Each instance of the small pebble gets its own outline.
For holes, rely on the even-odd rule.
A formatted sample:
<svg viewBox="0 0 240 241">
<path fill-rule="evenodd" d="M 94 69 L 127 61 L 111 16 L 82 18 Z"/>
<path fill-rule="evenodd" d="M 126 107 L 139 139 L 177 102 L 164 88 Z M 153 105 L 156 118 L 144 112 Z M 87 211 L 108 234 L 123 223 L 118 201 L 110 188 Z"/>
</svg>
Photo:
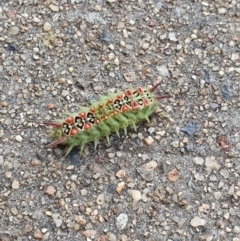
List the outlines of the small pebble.
<svg viewBox="0 0 240 241">
<path fill-rule="evenodd" d="M 43 29 L 45 32 L 49 32 L 51 29 L 51 24 L 49 22 L 45 22 L 43 28 Z"/>
<path fill-rule="evenodd" d="M 96 236 L 97 232 L 95 230 L 91 229 L 89 230 L 85 230 L 87 231 L 82 232 L 82 235 L 85 237 L 89 237 L 90 239 L 90 237 L 94 238 Z"/>
<path fill-rule="evenodd" d="M 174 42 L 178 41 L 177 40 L 176 35 L 175 37 L 175 33 L 171 32 L 169 34 L 169 40 L 173 41 Z"/>
<path fill-rule="evenodd" d="M 125 186 L 125 182 L 124 181 L 119 183 L 118 183 L 115 190 L 119 195 L 121 193 Z"/>
<path fill-rule="evenodd" d="M 193 157 L 193 162 L 198 165 L 202 165 L 204 163 L 204 159 L 201 157 L 195 157 L 194 159 Z"/>
<path fill-rule="evenodd" d="M 176 168 L 172 170 L 167 173 L 167 177 L 170 182 L 176 182 L 179 178 L 179 172 Z"/>
<path fill-rule="evenodd" d="M 11 208 L 11 212 L 14 216 L 18 215 L 18 211 L 16 207 L 12 207 L 14 208 Z"/>
<path fill-rule="evenodd" d="M 21 135 L 17 135 L 16 138 L 16 139 L 18 142 L 22 142 L 22 138 Z"/>
<path fill-rule="evenodd" d="M 128 82 L 132 82 L 136 81 L 136 77 L 135 72 L 127 72 L 129 73 L 124 73 L 123 75 L 125 80 Z"/>
<path fill-rule="evenodd" d="M 16 189 L 14 190 L 19 189 L 20 184 L 19 181 L 15 180 L 12 182 L 12 189 Z"/>
<path fill-rule="evenodd" d="M 42 239 L 43 237 L 43 235 L 40 229 L 37 229 L 35 230 L 33 235 L 35 239 Z"/>
<path fill-rule="evenodd" d="M 218 192 L 214 192 L 214 197 L 216 200 L 220 200 L 222 196 L 221 192 L 217 191 Z"/>
<path fill-rule="evenodd" d="M 220 173 L 224 178 L 228 178 L 229 177 L 229 173 L 226 169 L 222 169 L 221 168 Z"/>
<path fill-rule="evenodd" d="M 162 65 L 158 67 L 157 68 L 158 71 L 161 77 L 162 76 L 170 77 L 170 74 L 166 66 Z"/>
<path fill-rule="evenodd" d="M 235 186 L 236 185 L 232 184 L 229 189 L 228 191 L 228 195 L 234 195 L 235 187 Z"/>
<path fill-rule="evenodd" d="M 218 10 L 218 14 L 222 15 L 226 14 L 226 8 L 219 8 Z"/>
<path fill-rule="evenodd" d="M 136 202 L 137 202 L 142 199 L 142 196 L 140 191 L 136 190 L 128 190 L 128 192 L 132 197 L 135 203 Z"/>
<path fill-rule="evenodd" d="M 116 225 L 118 230 L 124 230 L 127 224 L 128 220 L 128 215 L 125 213 L 121 213 L 116 219 Z"/>
<path fill-rule="evenodd" d="M 235 234 L 240 234 L 240 226 L 234 226 L 233 231 Z"/>
<path fill-rule="evenodd" d="M 65 90 L 63 90 L 61 94 L 63 98 L 64 97 L 65 97 L 69 95 L 69 91 Z"/>
<path fill-rule="evenodd" d="M 190 225 L 193 227 L 205 226 L 206 222 L 206 220 L 201 218 L 197 216 L 195 216 L 192 220 L 191 218 Z"/>
<path fill-rule="evenodd" d="M 50 196 L 54 194 L 55 194 L 56 190 L 53 186 L 48 186 L 46 190 L 45 191 L 46 194 Z"/>
<path fill-rule="evenodd" d="M 58 228 L 62 225 L 62 221 L 63 221 L 61 217 L 60 218 L 60 214 L 56 213 L 54 214 L 52 214 L 53 221 L 56 227 Z"/>
<path fill-rule="evenodd" d="M 55 5 L 51 4 L 50 3 L 49 8 L 54 12 L 58 12 L 59 11 L 59 7 Z"/>
<path fill-rule="evenodd" d="M 119 178 L 124 178 L 126 175 L 126 171 L 124 170 L 119 170 L 115 175 Z"/>
<path fill-rule="evenodd" d="M 87 222 L 85 218 L 83 217 L 85 216 L 79 215 L 75 217 L 74 220 L 79 224 L 82 226 L 85 226 Z"/>
<path fill-rule="evenodd" d="M 143 49 L 145 50 L 149 48 L 150 44 L 148 43 L 144 43 L 142 46 Z"/>
<path fill-rule="evenodd" d="M 62 207 L 65 205 L 65 201 L 62 197 L 59 201 L 59 206 Z"/>
<path fill-rule="evenodd" d="M 15 26 L 13 26 L 9 28 L 8 33 L 11 35 L 17 35 L 19 32 L 19 28 Z"/>
<path fill-rule="evenodd" d="M 148 137 L 144 139 L 145 144 L 148 146 L 152 145 L 154 141 L 154 139 L 150 136 L 148 136 Z"/>
</svg>

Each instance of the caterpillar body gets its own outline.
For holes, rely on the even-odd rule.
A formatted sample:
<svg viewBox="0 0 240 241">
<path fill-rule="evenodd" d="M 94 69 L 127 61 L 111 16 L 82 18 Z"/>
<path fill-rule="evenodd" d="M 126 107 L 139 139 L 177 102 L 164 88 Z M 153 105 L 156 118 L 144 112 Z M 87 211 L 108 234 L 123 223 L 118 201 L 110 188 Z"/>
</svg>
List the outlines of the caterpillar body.
<svg viewBox="0 0 240 241">
<path fill-rule="evenodd" d="M 119 130 L 123 129 L 126 135 L 128 126 L 133 126 L 136 131 L 136 123 L 143 120 L 149 121 L 149 116 L 156 111 L 158 101 L 172 96 L 167 95 L 161 96 L 155 96 L 153 92 L 159 84 L 157 84 L 151 88 L 141 87 L 137 87 L 136 89 L 130 88 L 124 91 L 115 93 L 111 93 L 107 96 L 102 96 L 99 101 L 92 103 L 90 107 L 80 108 L 79 112 L 71 114 L 62 121 L 44 122 L 45 125 L 53 127 L 52 135 L 55 140 L 47 146 L 51 149 L 59 144 L 69 146 L 66 155 L 75 147 L 80 147 L 80 152 L 81 154 L 86 144 L 90 142 L 94 142 L 95 150 L 101 137 L 106 137 L 109 143 L 109 135 L 114 132 L 119 136 Z"/>
</svg>

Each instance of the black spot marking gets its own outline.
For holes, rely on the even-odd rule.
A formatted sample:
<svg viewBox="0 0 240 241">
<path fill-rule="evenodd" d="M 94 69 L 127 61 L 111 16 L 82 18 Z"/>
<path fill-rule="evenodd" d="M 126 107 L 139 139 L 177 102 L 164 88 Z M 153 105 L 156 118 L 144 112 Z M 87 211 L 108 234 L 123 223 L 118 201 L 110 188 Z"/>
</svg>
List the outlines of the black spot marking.
<svg viewBox="0 0 240 241">
<path fill-rule="evenodd" d="M 89 113 L 88 111 L 87 116 L 85 120 L 85 121 L 90 123 L 91 124 L 95 124 L 95 120 L 96 118 L 95 114 L 94 114 L 90 112 Z"/>
<path fill-rule="evenodd" d="M 114 101 L 114 108 L 120 110 L 121 110 L 121 109 L 123 105 L 123 103 L 119 100 L 118 99 Z"/>
<path fill-rule="evenodd" d="M 63 130 L 63 133 L 67 135 L 69 135 L 71 129 L 69 124 L 65 122 L 64 122 L 62 126 Z"/>
<path fill-rule="evenodd" d="M 144 104 L 142 99 L 140 99 L 136 102 L 140 105 L 143 106 L 143 104 Z"/>
<path fill-rule="evenodd" d="M 124 99 L 124 103 L 130 106 L 131 106 L 131 101 L 129 97 L 125 96 Z"/>
<path fill-rule="evenodd" d="M 140 94 L 136 91 L 134 91 L 133 94 L 134 97 L 138 97 Z"/>
<path fill-rule="evenodd" d="M 84 125 L 84 121 L 81 117 L 77 116 L 75 118 L 75 126 L 80 129 L 82 130 Z"/>
</svg>

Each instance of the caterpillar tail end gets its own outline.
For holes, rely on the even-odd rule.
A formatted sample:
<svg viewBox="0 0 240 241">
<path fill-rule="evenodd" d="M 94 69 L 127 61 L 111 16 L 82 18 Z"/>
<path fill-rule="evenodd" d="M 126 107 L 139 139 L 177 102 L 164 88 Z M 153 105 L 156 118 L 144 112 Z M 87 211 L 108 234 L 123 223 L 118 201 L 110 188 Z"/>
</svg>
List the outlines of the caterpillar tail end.
<svg viewBox="0 0 240 241">
<path fill-rule="evenodd" d="M 150 92 L 154 92 L 158 86 L 159 86 L 161 82 L 160 82 L 156 84 L 151 88 L 149 90 Z"/>
<path fill-rule="evenodd" d="M 171 98 L 173 96 L 169 95 L 165 95 L 163 96 L 157 96 L 154 98 L 158 101 L 162 100 L 163 99 Z"/>
<path fill-rule="evenodd" d="M 42 123 L 46 126 L 56 127 L 60 127 L 63 125 L 60 123 L 53 122 L 45 121 Z"/>
<path fill-rule="evenodd" d="M 62 137 L 56 140 L 48 145 L 46 146 L 49 148 L 53 148 L 60 144 L 66 140 L 66 136 L 62 136 Z"/>
</svg>

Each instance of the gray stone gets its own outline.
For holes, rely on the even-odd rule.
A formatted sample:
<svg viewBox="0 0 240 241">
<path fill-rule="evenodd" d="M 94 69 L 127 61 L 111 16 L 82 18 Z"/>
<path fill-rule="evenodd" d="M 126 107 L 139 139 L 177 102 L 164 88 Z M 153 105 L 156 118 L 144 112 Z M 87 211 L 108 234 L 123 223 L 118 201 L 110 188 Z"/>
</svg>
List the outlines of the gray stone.
<svg viewBox="0 0 240 241">
<path fill-rule="evenodd" d="M 68 96 L 69 92 L 70 91 L 64 90 L 63 90 L 61 94 L 63 96 L 61 97 L 65 97 Z"/>
<path fill-rule="evenodd" d="M 221 168 L 220 173 L 224 178 L 228 178 L 229 177 L 229 173 L 226 169 L 222 169 Z"/>
<path fill-rule="evenodd" d="M 11 35 L 17 35 L 19 32 L 19 28 L 15 26 L 13 26 L 9 28 L 8 33 Z"/>
<path fill-rule="evenodd" d="M 170 75 L 168 70 L 166 66 L 162 65 L 160 66 L 158 66 L 157 69 L 160 75 L 163 76 L 169 77 Z"/>
<path fill-rule="evenodd" d="M 59 228 L 60 227 L 62 223 L 62 218 L 61 220 L 60 214 L 56 213 L 54 214 L 52 214 L 53 221 L 57 228 Z"/>
<path fill-rule="evenodd" d="M 217 191 L 218 192 L 214 192 L 214 197 L 216 200 L 220 200 L 222 195 L 221 192 Z"/>
</svg>

